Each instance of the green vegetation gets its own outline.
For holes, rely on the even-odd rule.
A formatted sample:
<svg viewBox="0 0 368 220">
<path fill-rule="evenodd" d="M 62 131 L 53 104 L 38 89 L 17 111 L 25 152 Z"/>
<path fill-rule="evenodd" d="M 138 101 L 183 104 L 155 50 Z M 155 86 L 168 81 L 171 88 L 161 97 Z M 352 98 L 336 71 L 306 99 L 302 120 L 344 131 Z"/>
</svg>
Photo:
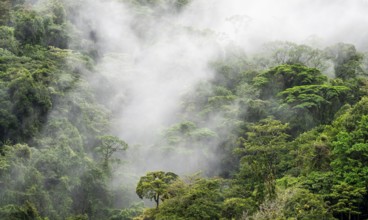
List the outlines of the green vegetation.
<svg viewBox="0 0 368 220">
<path fill-rule="evenodd" d="M 154 200 L 156 204 L 156 208 L 158 208 L 160 200 L 163 201 L 168 198 L 170 197 L 168 190 L 169 185 L 177 178 L 177 175 L 173 173 L 169 172 L 166 173 L 162 171 L 158 171 L 154 172 L 150 172 L 145 176 L 141 177 L 139 182 L 138 183 L 136 190 L 137 195 L 142 199 L 145 198 L 152 200 L 153 199 Z"/>
<path fill-rule="evenodd" d="M 128 143 L 111 134 L 112 113 L 97 98 L 87 77 L 96 73 L 95 68 L 98 57 L 94 50 L 93 39 L 79 35 L 71 16 L 76 10 L 70 1 L 52 0 L 34 7 L 21 1 L 0 1 L 0 219 L 69 220 L 105 219 L 110 220 L 145 219 L 368 219 L 368 70 L 364 63 L 368 57 L 350 44 L 341 43 L 322 49 L 286 42 L 273 42 L 265 45 L 265 51 L 250 57 L 240 53 L 229 54 L 209 64 L 216 75 L 209 81 L 204 81 L 183 96 L 177 122 L 161 130 L 161 136 L 153 145 L 158 152 L 168 155 L 174 151 L 186 158 L 199 157 L 209 166 L 202 175 L 182 176 L 166 171 L 150 171 L 140 178 L 129 173 L 137 184 L 135 190 L 126 186 L 113 186 L 117 166 L 124 166 L 120 159 L 145 161 L 133 153 L 131 158 L 121 157 L 128 148 Z M 125 0 L 143 20 L 162 12 L 179 13 L 191 1 L 187 0 Z M 153 209 L 138 202 L 140 198 L 154 201 Z M 74 45 L 76 41 L 90 46 Z M 138 34 L 145 27 L 137 27 Z M 332 69 L 336 76 L 331 76 Z"/>
</svg>

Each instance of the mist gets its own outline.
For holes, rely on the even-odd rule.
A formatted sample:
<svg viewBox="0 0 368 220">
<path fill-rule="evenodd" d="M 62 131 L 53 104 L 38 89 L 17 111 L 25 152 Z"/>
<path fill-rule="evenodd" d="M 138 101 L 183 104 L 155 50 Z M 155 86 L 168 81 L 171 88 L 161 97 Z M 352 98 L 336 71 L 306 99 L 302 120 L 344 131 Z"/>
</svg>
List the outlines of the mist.
<svg viewBox="0 0 368 220">
<path fill-rule="evenodd" d="M 367 50 L 368 30 L 368 18 L 366 14 L 368 4 L 367 0 L 355 0 L 351 1 L 337 0 L 320 1 L 314 0 L 286 0 L 280 1 L 262 0 L 252 1 L 230 0 L 214 0 L 210 2 L 203 0 L 194 0 L 180 9 L 176 8 L 172 0 L 161 6 L 135 6 L 127 1 L 103 1 L 95 0 L 86 2 L 79 8 L 74 18 L 81 35 L 90 39 L 85 42 L 73 42 L 87 48 L 96 50 L 97 69 L 89 78 L 98 98 L 113 113 L 111 133 L 126 141 L 130 147 L 123 156 L 127 162 L 118 169 L 128 170 L 139 176 L 150 170 L 168 170 L 181 174 L 186 174 L 209 170 L 217 163 L 216 149 L 221 141 L 215 137 L 209 141 L 194 143 L 188 154 L 176 153 L 174 149 L 168 153 L 158 149 L 157 143 L 161 143 L 162 133 L 169 127 L 184 120 L 180 114 L 183 95 L 193 92 L 198 84 L 213 79 L 214 73 L 209 63 L 232 52 L 233 48 L 241 49 L 245 54 L 255 54 L 260 51 L 265 43 L 273 41 L 289 41 L 321 48 L 340 42 L 353 43 L 361 50 Z M 222 113 L 220 112 L 199 127 L 215 128 Z M 210 145 L 203 150 L 203 143 Z"/>
</svg>

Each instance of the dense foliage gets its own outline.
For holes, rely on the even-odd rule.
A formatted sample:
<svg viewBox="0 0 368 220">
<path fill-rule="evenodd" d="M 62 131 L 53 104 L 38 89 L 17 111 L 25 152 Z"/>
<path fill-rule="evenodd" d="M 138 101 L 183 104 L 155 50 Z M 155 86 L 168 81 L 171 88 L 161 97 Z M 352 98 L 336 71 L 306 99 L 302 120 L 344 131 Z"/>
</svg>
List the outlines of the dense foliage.
<svg viewBox="0 0 368 220">
<path fill-rule="evenodd" d="M 184 157 L 199 156 L 210 167 L 202 173 L 184 177 L 167 171 L 152 171 L 141 177 L 136 177 L 136 199 L 131 199 L 134 189 L 125 186 L 113 187 L 114 170 L 129 144 L 110 133 L 112 113 L 98 101 L 87 77 L 98 72 L 94 69 L 100 55 L 94 47 L 95 36 L 80 36 L 72 18 L 75 11 L 71 2 L 58 0 L 46 1 L 36 7 L 22 1 L 0 1 L 0 219 L 65 219 L 69 220 L 104 219 L 117 220 L 134 219 L 368 219 L 368 88 L 366 56 L 350 44 L 339 43 L 323 49 L 286 42 L 273 42 L 265 45 L 264 51 L 252 56 L 232 51 L 209 64 L 215 75 L 210 81 L 199 82 L 194 91 L 187 92 L 183 97 L 179 117 L 176 123 L 162 130 L 162 135 L 154 145 L 157 151 L 169 155 L 174 150 Z M 189 0 L 166 1 L 128 0 L 124 2 L 148 17 L 175 9 L 172 13 L 180 13 Z M 144 208 L 143 203 L 134 203 L 139 197 L 154 200 L 155 208 Z M 82 41 L 89 46 L 74 45 Z M 216 153 L 216 161 L 210 156 Z"/>
</svg>

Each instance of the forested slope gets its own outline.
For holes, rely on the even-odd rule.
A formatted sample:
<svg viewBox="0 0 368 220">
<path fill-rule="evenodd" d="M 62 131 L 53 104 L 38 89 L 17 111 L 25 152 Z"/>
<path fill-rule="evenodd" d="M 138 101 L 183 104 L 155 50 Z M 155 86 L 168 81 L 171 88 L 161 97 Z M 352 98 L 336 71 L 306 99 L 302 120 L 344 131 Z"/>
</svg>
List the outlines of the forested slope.
<svg viewBox="0 0 368 220">
<path fill-rule="evenodd" d="M 107 84 L 109 80 L 97 68 L 109 51 L 100 48 L 99 39 L 94 32 L 86 34 L 80 30 L 75 17 L 83 2 L 58 0 L 34 2 L 4 0 L 0 4 L 0 219 L 80 219 L 107 219 L 111 220 L 134 219 L 368 219 L 368 58 L 364 51 L 358 51 L 353 44 L 339 43 L 322 48 L 281 41 L 266 43 L 261 51 L 249 55 L 237 48 L 230 48 L 220 56 L 215 56 L 208 65 L 213 77 L 201 80 L 181 95 L 180 105 L 171 124 L 156 129 L 159 137 L 148 147 L 126 143 L 115 131 L 114 121 L 118 113 L 101 93 L 112 94 L 116 91 Z M 132 29 L 141 38 L 147 37 L 138 23 L 159 15 L 181 13 L 190 1 L 132 1 L 117 1 L 135 11 L 136 24 Z M 198 166 L 198 170 L 188 175 L 177 173 L 168 166 L 162 171 L 150 170 L 145 175 L 125 168 L 130 164 L 155 162 L 155 156 L 182 158 L 175 166 Z M 177 28 L 204 37 L 211 34 L 186 27 Z M 154 204 L 144 205 L 139 198 L 151 199 Z M 196 165 L 184 164 L 192 158 L 198 158 Z M 149 151 L 146 158 L 140 155 L 141 149 Z"/>
</svg>

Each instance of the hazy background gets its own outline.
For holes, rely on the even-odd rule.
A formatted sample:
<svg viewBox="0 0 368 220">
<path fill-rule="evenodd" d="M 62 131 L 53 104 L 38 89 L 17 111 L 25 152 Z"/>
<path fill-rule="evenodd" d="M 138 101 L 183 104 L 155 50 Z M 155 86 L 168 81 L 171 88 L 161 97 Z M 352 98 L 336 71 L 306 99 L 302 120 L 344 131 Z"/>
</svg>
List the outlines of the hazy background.
<svg viewBox="0 0 368 220">
<path fill-rule="evenodd" d="M 98 97 L 113 113 L 113 126 L 111 132 L 127 142 L 130 146 L 125 155 L 126 162 L 121 169 L 128 170 L 139 176 L 150 170 L 169 170 L 183 175 L 206 169 L 216 163 L 216 148 L 220 141 L 215 138 L 210 142 L 209 151 L 203 152 L 199 142 L 197 148 L 193 148 L 189 155 L 175 153 L 165 154 L 158 150 L 157 144 L 164 128 L 181 121 L 179 113 L 182 96 L 193 90 L 198 83 L 211 79 L 214 75 L 208 63 L 221 57 L 235 48 L 241 49 L 247 54 L 257 53 L 264 43 L 271 41 L 289 41 L 306 44 L 321 48 L 338 42 L 353 43 L 361 50 L 367 50 L 368 28 L 368 1 L 364 0 L 256 0 L 252 1 L 236 0 L 193 0 L 185 7 L 180 10 L 175 9 L 169 0 L 164 7 L 134 7 L 126 1 L 103 0 L 88 0 L 81 6 L 77 7 L 74 19 L 82 36 L 89 38 L 90 42 L 76 42 L 82 46 L 94 48 L 97 58 L 96 74 L 91 75 L 90 79 Z M 208 127 L 213 126 L 214 121 L 208 120 Z M 213 118 L 221 117 L 220 113 Z"/>
</svg>

